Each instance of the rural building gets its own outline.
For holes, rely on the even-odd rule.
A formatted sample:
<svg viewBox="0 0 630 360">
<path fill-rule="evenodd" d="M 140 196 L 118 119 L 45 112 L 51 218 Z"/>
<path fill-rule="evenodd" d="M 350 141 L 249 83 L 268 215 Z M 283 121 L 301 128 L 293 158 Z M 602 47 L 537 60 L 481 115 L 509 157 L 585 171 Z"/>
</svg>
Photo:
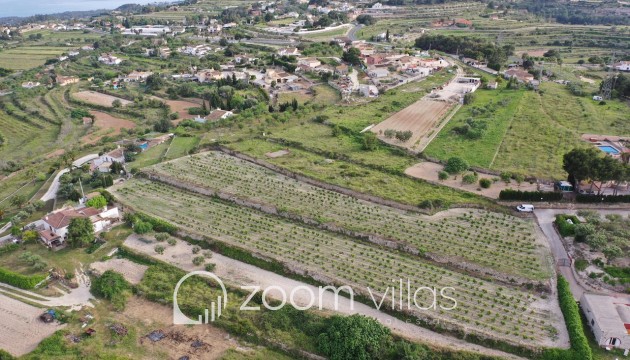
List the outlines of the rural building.
<svg viewBox="0 0 630 360">
<path fill-rule="evenodd" d="M 614 68 L 619 71 L 630 71 L 630 61 L 620 61 L 620 62 L 614 65 Z"/>
<path fill-rule="evenodd" d="M 298 64 L 301 65 L 307 66 L 308 68 L 313 69 L 318 67 L 322 65 L 321 61 L 315 58 L 302 58 L 298 60 Z"/>
<path fill-rule="evenodd" d="M 141 36 L 154 37 L 173 32 L 169 26 L 157 25 L 146 25 L 144 26 L 133 26 L 129 29 L 125 29 L 122 31 L 122 35 L 137 35 Z"/>
<path fill-rule="evenodd" d="M 461 19 L 455 19 L 453 23 L 455 26 L 462 27 L 472 27 L 473 24 L 472 21 L 465 19 L 459 18 Z"/>
<path fill-rule="evenodd" d="M 299 56 L 301 55 L 298 49 L 294 47 L 290 47 L 288 48 L 282 48 L 278 50 L 278 55 L 283 56 Z"/>
<path fill-rule="evenodd" d="M 507 79 L 515 78 L 520 82 L 528 83 L 534 80 L 534 76 L 528 72 L 522 69 L 518 68 L 511 68 L 513 69 L 506 70 L 503 76 Z"/>
<path fill-rule="evenodd" d="M 27 226 L 37 230 L 40 236 L 41 241 L 48 247 L 57 247 L 63 245 L 67 239 L 68 226 L 73 218 L 89 218 L 93 225 L 95 234 L 108 228 L 113 224 L 120 221 L 120 215 L 117 207 L 99 209 L 88 207 L 80 207 L 78 208 L 67 208 L 48 214 L 42 219 Z"/>
<path fill-rule="evenodd" d="M 212 111 L 205 119 L 212 122 L 213 121 L 217 121 L 223 119 L 225 119 L 234 115 L 233 111 L 228 111 L 219 109 L 215 109 L 217 110 Z"/>
<path fill-rule="evenodd" d="M 377 69 L 373 69 L 368 72 L 369 77 L 374 78 L 381 78 L 389 76 L 389 72 L 387 69 L 379 68 L 375 68 Z"/>
<path fill-rule="evenodd" d="M 30 82 L 26 82 L 22 83 L 22 87 L 28 89 L 34 88 L 39 86 L 42 85 L 38 82 L 34 82 L 28 81 Z"/>
<path fill-rule="evenodd" d="M 121 59 L 117 57 L 110 54 L 101 54 L 103 55 L 99 56 L 98 61 L 104 64 L 109 65 L 119 65 L 122 61 Z"/>
<path fill-rule="evenodd" d="M 97 170 L 102 173 L 109 173 L 111 165 L 115 162 L 123 164 L 125 163 L 124 149 L 120 147 L 116 149 L 102 155 L 91 162 L 91 171 Z"/>
<path fill-rule="evenodd" d="M 128 82 L 132 82 L 145 81 L 149 76 L 153 74 L 153 72 L 143 72 L 133 71 L 125 77 L 124 76 L 123 81 Z"/>
<path fill-rule="evenodd" d="M 586 319 L 598 345 L 609 349 L 613 348 L 630 349 L 630 302 L 622 298 L 615 298 L 608 296 L 584 293 L 580 301 L 580 305 L 585 315 Z"/>
<path fill-rule="evenodd" d="M 497 89 L 498 87 L 498 82 L 489 82 L 486 87 L 488 88 L 486 89 Z"/>
<path fill-rule="evenodd" d="M 79 78 L 78 77 L 70 76 L 65 76 L 57 75 L 56 79 L 56 83 L 60 86 L 65 86 L 71 84 L 77 83 L 79 82 Z"/>
<path fill-rule="evenodd" d="M 376 86 L 372 85 L 360 85 L 359 90 L 362 96 L 367 97 L 377 97 L 379 94 L 378 88 Z"/>
</svg>

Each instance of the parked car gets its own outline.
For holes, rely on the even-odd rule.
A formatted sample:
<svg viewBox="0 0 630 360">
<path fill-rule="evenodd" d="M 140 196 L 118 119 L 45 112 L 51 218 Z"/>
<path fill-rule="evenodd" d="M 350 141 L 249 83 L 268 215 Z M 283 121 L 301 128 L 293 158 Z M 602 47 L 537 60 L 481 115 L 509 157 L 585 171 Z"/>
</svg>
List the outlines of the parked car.
<svg viewBox="0 0 630 360">
<path fill-rule="evenodd" d="M 580 189 L 579 192 L 580 194 L 587 195 L 595 195 L 595 192 L 593 190 L 587 189 Z"/>
<path fill-rule="evenodd" d="M 534 206 L 530 204 L 521 204 L 516 207 L 517 211 L 522 212 L 533 212 L 534 210 Z"/>
</svg>

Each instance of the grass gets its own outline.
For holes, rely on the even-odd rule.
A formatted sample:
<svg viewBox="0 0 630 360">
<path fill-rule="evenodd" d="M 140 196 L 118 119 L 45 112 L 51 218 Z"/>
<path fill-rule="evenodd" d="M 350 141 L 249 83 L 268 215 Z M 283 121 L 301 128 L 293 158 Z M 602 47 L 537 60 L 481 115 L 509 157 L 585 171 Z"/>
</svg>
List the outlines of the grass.
<svg viewBox="0 0 630 360">
<path fill-rule="evenodd" d="M 418 205 L 424 201 L 440 201 L 446 206 L 458 204 L 477 204 L 482 206 L 493 207 L 493 203 L 488 200 L 467 192 L 462 192 L 449 188 L 430 184 L 423 181 L 382 171 L 373 170 L 369 168 L 339 160 L 331 162 L 326 161 L 326 157 L 309 152 L 289 147 L 292 154 L 274 159 L 269 159 L 264 154 L 268 152 L 277 151 L 288 147 L 261 140 L 254 139 L 230 144 L 229 147 L 306 176 L 326 182 L 345 187 L 361 192 L 411 205 Z"/>
<path fill-rule="evenodd" d="M 22 47 L 6 50 L 0 52 L 0 67 L 15 70 L 23 70 L 32 68 L 43 65 L 47 59 L 58 57 L 69 48 L 59 47 L 54 47 L 38 46 L 36 47 Z"/>
<path fill-rule="evenodd" d="M 189 152 L 195 148 L 199 144 L 200 138 L 195 136 L 189 137 L 185 137 L 177 136 L 172 140 L 169 148 L 167 152 L 163 158 L 167 160 L 178 158 L 189 154 Z"/>
<path fill-rule="evenodd" d="M 581 138 L 581 134 L 630 135 L 630 124 L 623 120 L 628 110 L 628 105 L 617 100 L 609 100 L 606 105 L 599 105 L 588 97 L 578 97 L 571 94 L 563 85 L 547 82 L 541 85 L 541 92 L 522 90 L 479 90 L 472 105 L 464 106 L 444 128 L 426 150 L 427 155 L 444 160 L 452 156 L 459 156 L 467 160 L 470 164 L 499 171 L 509 171 L 537 177 L 558 179 L 566 177 L 562 168 L 562 156 L 572 148 L 588 146 Z M 469 140 L 453 132 L 454 127 L 463 125 L 469 117 L 487 120 L 488 128 L 480 140 Z M 497 108 L 493 114 L 488 112 L 474 115 L 473 107 L 485 109 L 493 107 Z M 508 105 L 496 106 L 502 101 L 506 101 Z"/>
<path fill-rule="evenodd" d="M 159 163 L 162 159 L 169 147 L 171 141 L 167 141 L 154 147 L 147 150 L 138 155 L 135 161 L 131 163 L 129 163 L 129 167 L 132 169 L 136 168 L 137 169 Z"/>
</svg>

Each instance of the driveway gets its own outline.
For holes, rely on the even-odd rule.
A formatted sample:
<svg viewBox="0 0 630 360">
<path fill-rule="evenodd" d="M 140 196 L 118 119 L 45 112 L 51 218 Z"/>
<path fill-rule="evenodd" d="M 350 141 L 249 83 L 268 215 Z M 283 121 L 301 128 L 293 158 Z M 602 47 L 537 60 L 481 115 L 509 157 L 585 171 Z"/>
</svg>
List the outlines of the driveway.
<svg viewBox="0 0 630 360">
<path fill-rule="evenodd" d="M 49 188 L 46 193 L 42 196 L 41 201 L 47 201 L 55 198 L 60 184 L 59 180 L 62 175 L 70 171 L 69 169 L 62 169 L 55 177 Z M 90 154 L 77 159 L 72 164 L 73 167 L 79 167 L 85 163 L 94 159 L 98 158 L 98 154 Z"/>
<path fill-rule="evenodd" d="M 579 300 L 584 292 L 595 293 L 605 293 L 611 295 L 627 297 L 627 295 L 621 294 L 614 294 L 596 289 L 581 281 L 574 273 L 572 266 L 558 266 L 558 262 L 563 259 L 569 259 L 569 256 L 559 235 L 554 226 L 555 217 L 559 214 L 576 214 L 578 210 L 558 209 L 536 209 L 534 213 L 543 232 L 548 240 L 556 265 L 558 272 L 565 277 L 569 284 L 574 297 Z M 610 214 L 618 214 L 624 216 L 629 216 L 630 210 L 601 210 L 593 209 L 603 216 Z"/>
</svg>

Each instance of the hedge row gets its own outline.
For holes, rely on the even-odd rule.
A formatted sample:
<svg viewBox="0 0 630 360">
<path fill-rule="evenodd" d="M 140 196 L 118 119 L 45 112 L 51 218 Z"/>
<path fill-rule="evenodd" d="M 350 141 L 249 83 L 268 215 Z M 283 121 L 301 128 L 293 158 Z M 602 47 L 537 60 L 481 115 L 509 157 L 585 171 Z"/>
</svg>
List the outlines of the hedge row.
<svg viewBox="0 0 630 360">
<path fill-rule="evenodd" d="M 580 223 L 576 216 L 572 215 L 562 214 L 556 215 L 555 223 L 560 234 L 564 237 L 571 236 L 575 235 L 575 226 Z M 571 219 L 572 224 L 566 221 Z"/>
<path fill-rule="evenodd" d="M 538 201 L 560 201 L 563 197 L 563 193 L 551 192 L 529 191 L 523 191 L 517 190 L 508 189 L 500 191 L 499 200 L 514 200 L 529 201 L 533 202 Z"/>
<path fill-rule="evenodd" d="M 159 232 L 165 232 L 174 235 L 177 231 L 177 227 L 163 220 L 152 217 L 143 213 L 139 212 L 135 214 L 136 218 L 149 223 L 152 225 L 154 231 Z"/>
<path fill-rule="evenodd" d="M 42 274 L 29 276 L 24 275 L 12 272 L 4 268 L 0 268 L 0 282 L 4 283 L 23 289 L 32 289 L 39 283 L 44 280 L 48 276 Z"/>
<path fill-rule="evenodd" d="M 577 202 L 586 203 L 630 203 L 630 195 L 600 195 L 602 196 L 590 195 L 579 194 L 575 197 Z"/>
<path fill-rule="evenodd" d="M 568 330 L 571 347 L 569 350 L 552 349 L 547 351 L 544 356 L 544 360 L 593 360 L 592 352 L 585 334 L 579 308 L 571 293 L 569 284 L 564 277 L 558 276 L 557 286 L 559 303 L 561 309 L 563 313 L 566 325 Z"/>
</svg>

